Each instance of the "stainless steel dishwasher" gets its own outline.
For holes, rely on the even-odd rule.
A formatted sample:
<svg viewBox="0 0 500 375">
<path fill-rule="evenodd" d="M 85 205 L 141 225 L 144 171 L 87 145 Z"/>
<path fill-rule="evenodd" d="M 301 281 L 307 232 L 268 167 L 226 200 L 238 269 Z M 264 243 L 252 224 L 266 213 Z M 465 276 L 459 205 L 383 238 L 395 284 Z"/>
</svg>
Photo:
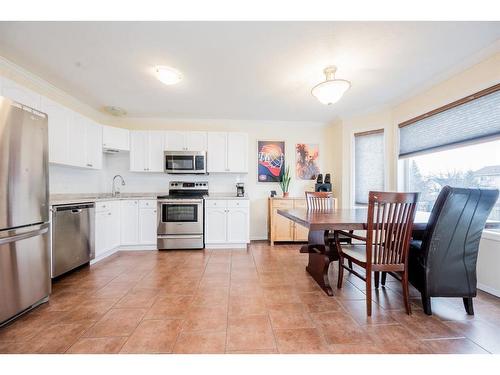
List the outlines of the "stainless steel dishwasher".
<svg viewBox="0 0 500 375">
<path fill-rule="evenodd" d="M 95 203 L 83 203 L 81 204 L 59 205 L 53 206 L 52 211 L 52 278 L 59 276 L 77 267 L 87 263 L 94 259 L 95 253 L 94 237 L 95 207 Z"/>
</svg>

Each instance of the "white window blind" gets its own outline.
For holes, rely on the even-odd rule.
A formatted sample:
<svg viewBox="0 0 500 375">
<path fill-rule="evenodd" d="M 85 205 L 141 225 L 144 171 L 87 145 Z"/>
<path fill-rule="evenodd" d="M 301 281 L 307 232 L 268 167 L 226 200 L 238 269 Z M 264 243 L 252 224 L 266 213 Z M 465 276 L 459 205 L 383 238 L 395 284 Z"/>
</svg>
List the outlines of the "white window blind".
<svg viewBox="0 0 500 375">
<path fill-rule="evenodd" d="M 355 179 L 354 183 L 355 187 L 355 204 L 367 204 L 369 191 L 384 191 L 384 130 L 378 130 L 360 133 L 355 133 Z"/>
<path fill-rule="evenodd" d="M 432 151 L 437 151 L 475 141 L 492 139 L 500 136 L 500 84 L 492 87 L 408 121 L 399 125 L 400 129 L 400 149 L 399 158 L 407 157 Z"/>
</svg>

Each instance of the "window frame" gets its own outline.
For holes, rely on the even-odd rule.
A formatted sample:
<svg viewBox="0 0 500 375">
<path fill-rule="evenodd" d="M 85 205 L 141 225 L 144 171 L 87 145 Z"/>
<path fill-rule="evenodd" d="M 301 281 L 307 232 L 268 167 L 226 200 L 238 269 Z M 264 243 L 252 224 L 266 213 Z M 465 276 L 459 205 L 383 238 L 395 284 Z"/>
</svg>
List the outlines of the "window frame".
<svg viewBox="0 0 500 375">
<path fill-rule="evenodd" d="M 400 158 L 400 128 L 408 126 L 420 120 L 441 112 L 445 112 L 448 110 L 482 97 L 489 94 L 500 90 L 500 82 L 494 85 L 470 95 L 444 105 L 400 123 L 395 128 L 395 156 L 397 165 L 396 168 L 396 182 L 398 190 L 408 191 L 409 185 L 409 160 L 413 157 L 420 155 L 427 154 L 427 155 L 451 149 L 456 149 L 474 144 L 486 143 L 496 139 L 500 139 L 500 137 L 491 137 L 483 139 L 476 139 L 455 144 L 432 150 L 427 150 L 411 156 Z M 500 242 L 500 232 L 485 229 L 483 232 L 483 238 Z"/>
<path fill-rule="evenodd" d="M 352 129 L 350 133 L 350 161 L 351 159 L 350 168 L 350 188 L 349 201 L 350 207 L 367 207 L 367 204 L 356 203 L 355 194 L 356 184 L 356 180 L 355 176 L 356 172 L 355 151 L 355 140 L 356 134 L 371 133 L 379 131 L 383 132 L 383 144 L 384 166 L 384 190 L 387 190 L 389 183 L 389 179 L 388 166 L 392 157 L 388 155 L 388 151 L 387 145 L 389 144 L 387 138 L 389 132 L 387 126 L 375 126 L 370 128 L 360 128 Z"/>
</svg>

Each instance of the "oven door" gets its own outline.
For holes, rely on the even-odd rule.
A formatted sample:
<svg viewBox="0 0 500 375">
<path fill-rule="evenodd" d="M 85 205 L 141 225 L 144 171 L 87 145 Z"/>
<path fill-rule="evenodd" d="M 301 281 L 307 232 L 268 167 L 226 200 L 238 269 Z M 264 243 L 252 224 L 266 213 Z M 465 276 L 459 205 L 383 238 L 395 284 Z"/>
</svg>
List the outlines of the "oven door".
<svg viewBox="0 0 500 375">
<path fill-rule="evenodd" d="M 158 201 L 158 212 L 159 218 L 158 235 L 198 234 L 203 234 L 203 219 L 204 215 L 203 208 L 203 200 L 199 200 L 195 199 L 191 200 L 185 199 L 180 200 L 166 200 Z"/>
</svg>

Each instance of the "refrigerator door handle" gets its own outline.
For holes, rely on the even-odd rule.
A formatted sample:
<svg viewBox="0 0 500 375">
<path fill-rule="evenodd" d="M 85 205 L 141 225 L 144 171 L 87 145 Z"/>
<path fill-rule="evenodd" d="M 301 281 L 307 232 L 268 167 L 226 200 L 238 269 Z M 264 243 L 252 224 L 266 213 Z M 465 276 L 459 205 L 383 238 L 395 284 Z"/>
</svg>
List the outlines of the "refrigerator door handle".
<svg viewBox="0 0 500 375">
<path fill-rule="evenodd" d="M 33 237 L 41 235 L 47 232 L 49 228 L 45 227 L 43 228 L 29 232 L 16 235 L 9 237 L 4 238 L 0 238 L 0 245 L 2 245 L 10 243 L 15 242 Z"/>
</svg>

